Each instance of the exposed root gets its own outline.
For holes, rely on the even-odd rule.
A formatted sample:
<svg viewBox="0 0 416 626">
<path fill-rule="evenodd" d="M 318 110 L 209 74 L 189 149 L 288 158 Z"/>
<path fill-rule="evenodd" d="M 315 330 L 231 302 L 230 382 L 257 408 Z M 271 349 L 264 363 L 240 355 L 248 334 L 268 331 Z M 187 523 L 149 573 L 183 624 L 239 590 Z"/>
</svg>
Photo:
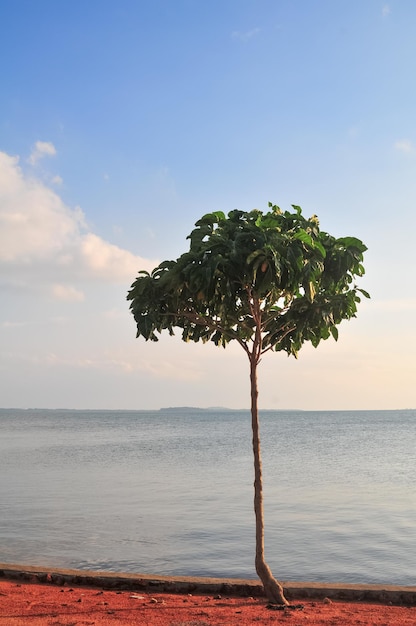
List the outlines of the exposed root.
<svg viewBox="0 0 416 626">
<path fill-rule="evenodd" d="M 290 610 L 303 610 L 305 605 L 301 604 L 284 604 L 268 603 L 266 606 L 267 609 L 272 610 L 283 610 L 281 611 Z"/>
</svg>

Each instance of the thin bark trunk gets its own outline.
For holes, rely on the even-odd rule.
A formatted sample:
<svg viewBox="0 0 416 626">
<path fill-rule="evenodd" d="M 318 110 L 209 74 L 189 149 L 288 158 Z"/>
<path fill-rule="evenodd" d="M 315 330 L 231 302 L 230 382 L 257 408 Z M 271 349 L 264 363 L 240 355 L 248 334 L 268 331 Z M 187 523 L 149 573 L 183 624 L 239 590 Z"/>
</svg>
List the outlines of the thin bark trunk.
<svg viewBox="0 0 416 626">
<path fill-rule="evenodd" d="M 289 604 L 285 597 L 283 588 L 273 575 L 265 560 L 264 551 L 264 516 L 263 499 L 262 468 L 260 444 L 258 410 L 258 397 L 257 374 L 258 357 L 253 349 L 250 358 L 251 403 L 253 445 L 255 478 L 254 485 L 254 506 L 256 521 L 256 548 L 255 563 L 256 571 L 263 585 L 266 596 L 271 603 L 283 605 Z"/>
</svg>

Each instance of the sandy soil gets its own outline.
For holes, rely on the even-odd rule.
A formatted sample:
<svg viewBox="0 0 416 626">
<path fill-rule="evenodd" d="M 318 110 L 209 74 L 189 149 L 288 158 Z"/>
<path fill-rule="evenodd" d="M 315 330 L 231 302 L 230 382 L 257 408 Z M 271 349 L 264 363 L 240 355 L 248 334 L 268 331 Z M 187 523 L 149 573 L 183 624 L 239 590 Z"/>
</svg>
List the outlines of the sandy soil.
<svg viewBox="0 0 416 626">
<path fill-rule="evenodd" d="M 19 583 L 2 580 L 0 584 L 0 626 L 110 626 L 123 625 L 146 626 L 238 626 L 274 625 L 283 624 L 293 626 L 344 625 L 379 626 L 416 626 L 416 607 L 387 606 L 380 604 L 349 603 L 330 601 L 303 601 L 303 609 L 270 610 L 263 599 L 194 595 L 183 595 L 135 593 L 130 591 L 110 591 L 80 587 L 58 586 L 43 584 Z"/>
</svg>

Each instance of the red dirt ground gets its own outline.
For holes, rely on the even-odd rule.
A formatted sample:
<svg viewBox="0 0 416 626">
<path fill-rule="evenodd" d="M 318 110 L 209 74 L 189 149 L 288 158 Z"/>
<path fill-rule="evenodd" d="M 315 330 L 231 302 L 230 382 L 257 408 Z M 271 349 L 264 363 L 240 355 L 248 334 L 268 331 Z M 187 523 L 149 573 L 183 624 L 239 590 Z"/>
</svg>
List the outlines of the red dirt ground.
<svg viewBox="0 0 416 626">
<path fill-rule="evenodd" d="M 363 626 L 416 626 L 416 607 L 391 606 L 379 604 L 327 601 L 303 601 L 304 609 L 292 610 L 273 610 L 266 608 L 266 600 L 259 598 L 218 597 L 206 595 L 184 595 L 136 593 L 129 591 L 111 591 L 80 587 L 58 586 L 43 584 L 21 583 L 3 580 L 0 584 L 0 626 L 162 626 L 255 626 L 259 625 L 320 626 L 358 625 Z"/>
</svg>

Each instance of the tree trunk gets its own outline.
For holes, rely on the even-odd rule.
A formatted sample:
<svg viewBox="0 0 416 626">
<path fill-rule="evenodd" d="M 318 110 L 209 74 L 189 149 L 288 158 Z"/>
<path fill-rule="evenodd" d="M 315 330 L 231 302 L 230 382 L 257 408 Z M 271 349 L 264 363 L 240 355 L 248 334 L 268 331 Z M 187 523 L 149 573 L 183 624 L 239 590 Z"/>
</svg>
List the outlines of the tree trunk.
<svg viewBox="0 0 416 626">
<path fill-rule="evenodd" d="M 259 431 L 258 406 L 257 367 L 259 361 L 253 352 L 250 359 L 251 404 L 254 464 L 255 477 L 254 486 L 254 506 L 256 521 L 256 548 L 255 563 L 256 571 L 263 585 L 266 596 L 271 603 L 283 605 L 289 604 L 285 597 L 283 588 L 273 575 L 265 560 L 264 553 L 264 516 L 263 499 L 262 468 Z"/>
</svg>

